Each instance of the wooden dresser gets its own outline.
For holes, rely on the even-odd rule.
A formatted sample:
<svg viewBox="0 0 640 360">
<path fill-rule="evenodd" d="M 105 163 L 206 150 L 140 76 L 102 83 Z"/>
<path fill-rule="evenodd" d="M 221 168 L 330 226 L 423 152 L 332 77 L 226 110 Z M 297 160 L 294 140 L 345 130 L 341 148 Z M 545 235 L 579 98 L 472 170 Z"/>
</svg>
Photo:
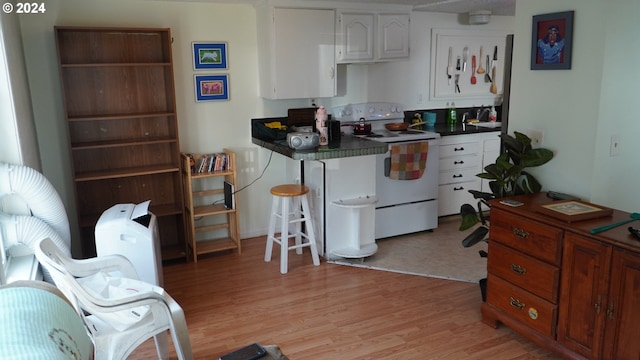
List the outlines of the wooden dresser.
<svg viewBox="0 0 640 360">
<path fill-rule="evenodd" d="M 491 202 L 491 214 L 487 286 L 487 301 L 482 306 L 483 321 L 495 328 L 501 322 L 534 342 L 569 359 L 613 359 L 620 360 L 640 358 L 640 341 L 636 338 L 640 331 L 640 241 L 629 234 L 627 226 L 640 227 L 640 222 L 625 225 L 594 235 L 589 232 L 593 228 L 628 219 L 630 213 L 614 210 L 613 215 L 590 220 L 568 222 L 539 212 L 540 205 L 552 202 L 544 193 L 511 198 L 525 203 L 517 208 L 504 205 L 497 200 Z"/>
</svg>

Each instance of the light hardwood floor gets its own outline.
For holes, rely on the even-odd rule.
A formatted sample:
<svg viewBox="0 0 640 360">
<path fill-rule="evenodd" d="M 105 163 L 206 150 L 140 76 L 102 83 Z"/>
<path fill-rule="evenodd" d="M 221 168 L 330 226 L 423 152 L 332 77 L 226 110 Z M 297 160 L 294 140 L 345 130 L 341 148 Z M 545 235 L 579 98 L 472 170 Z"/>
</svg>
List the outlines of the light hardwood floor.
<svg viewBox="0 0 640 360">
<path fill-rule="evenodd" d="M 254 342 L 266 345 L 276 343 L 291 360 L 316 359 L 528 359 L 559 359 L 503 326 L 495 330 L 480 321 L 481 294 L 477 284 L 394 273 L 330 264 L 323 261 L 319 267 L 313 266 L 310 254 L 306 251 L 301 257 L 290 251 L 288 275 L 279 274 L 279 253 L 275 250 L 271 263 L 263 261 L 265 241 L 263 237 L 244 240 L 242 254 L 231 253 L 217 254 L 199 258 L 198 263 L 164 264 L 164 287 L 182 306 L 186 315 L 194 355 L 196 359 L 217 359 L 220 355 Z M 155 359 L 155 347 L 151 339 L 137 349 L 129 359 Z M 172 359 L 177 358 L 171 345 Z"/>
</svg>

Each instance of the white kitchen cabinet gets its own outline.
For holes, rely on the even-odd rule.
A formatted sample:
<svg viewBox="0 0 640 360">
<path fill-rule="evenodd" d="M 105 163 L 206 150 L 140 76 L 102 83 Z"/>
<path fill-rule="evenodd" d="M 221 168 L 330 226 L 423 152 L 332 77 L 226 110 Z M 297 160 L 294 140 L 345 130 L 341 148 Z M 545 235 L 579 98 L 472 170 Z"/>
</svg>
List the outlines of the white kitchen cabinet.
<svg viewBox="0 0 640 360">
<path fill-rule="evenodd" d="M 258 36 L 260 83 L 260 95 L 265 98 L 272 99 L 290 99 L 332 97 L 336 95 L 335 41 L 335 10 L 328 9 L 284 8 L 264 5 L 256 8 Z"/>
<path fill-rule="evenodd" d="M 409 13 L 383 13 L 339 11 L 337 18 L 336 55 L 338 63 L 348 63 L 386 61 L 398 59 L 405 59 L 409 57 Z"/>
<path fill-rule="evenodd" d="M 483 144 L 483 155 L 482 168 L 483 170 L 486 166 L 495 162 L 500 153 L 500 139 L 498 135 L 500 133 L 493 133 L 493 136 L 490 138 L 484 139 Z M 482 179 L 481 191 L 486 192 L 491 192 L 489 185 L 489 180 Z"/>
<path fill-rule="evenodd" d="M 459 213 L 461 205 L 468 203 L 475 207 L 478 201 L 468 191 L 472 190 L 491 192 L 488 186 L 488 182 L 484 182 L 476 175 L 483 171 L 484 166 L 494 162 L 499 153 L 500 145 L 499 136 L 500 132 L 479 133 L 445 136 L 441 137 L 440 152 L 440 173 L 438 207 L 438 216 L 445 216 Z"/>
<path fill-rule="evenodd" d="M 404 59 L 409 58 L 409 23 L 410 19 L 409 14 L 377 14 L 377 21 L 378 27 L 377 36 L 377 59 L 381 60 Z"/>
</svg>

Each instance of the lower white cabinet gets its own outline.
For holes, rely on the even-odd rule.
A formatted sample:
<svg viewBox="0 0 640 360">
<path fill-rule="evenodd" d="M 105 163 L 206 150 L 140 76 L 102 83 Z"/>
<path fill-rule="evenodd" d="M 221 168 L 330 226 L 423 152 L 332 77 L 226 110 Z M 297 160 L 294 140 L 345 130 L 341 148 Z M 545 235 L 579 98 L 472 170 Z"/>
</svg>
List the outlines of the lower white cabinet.
<svg viewBox="0 0 640 360">
<path fill-rule="evenodd" d="M 438 209 L 438 216 L 459 214 L 461 205 L 467 203 L 475 206 L 478 202 L 468 190 L 475 190 L 489 192 L 488 182 L 484 182 L 476 175 L 483 171 L 484 166 L 494 162 L 499 155 L 500 147 L 499 132 L 487 132 L 485 133 L 478 133 L 446 136 L 442 136 L 440 148 L 440 167 Z"/>
</svg>

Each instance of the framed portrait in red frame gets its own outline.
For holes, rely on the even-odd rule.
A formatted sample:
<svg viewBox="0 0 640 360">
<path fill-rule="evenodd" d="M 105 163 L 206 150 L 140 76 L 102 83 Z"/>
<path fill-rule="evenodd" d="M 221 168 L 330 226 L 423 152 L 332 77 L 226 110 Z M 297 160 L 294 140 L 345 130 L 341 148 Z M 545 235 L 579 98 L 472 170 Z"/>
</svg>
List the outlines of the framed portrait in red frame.
<svg viewBox="0 0 640 360">
<path fill-rule="evenodd" d="M 555 13 L 544 14 L 533 16 L 532 27 L 531 62 L 531 70 L 544 70 L 571 69 L 571 65 L 574 11 L 568 11 Z"/>
</svg>

